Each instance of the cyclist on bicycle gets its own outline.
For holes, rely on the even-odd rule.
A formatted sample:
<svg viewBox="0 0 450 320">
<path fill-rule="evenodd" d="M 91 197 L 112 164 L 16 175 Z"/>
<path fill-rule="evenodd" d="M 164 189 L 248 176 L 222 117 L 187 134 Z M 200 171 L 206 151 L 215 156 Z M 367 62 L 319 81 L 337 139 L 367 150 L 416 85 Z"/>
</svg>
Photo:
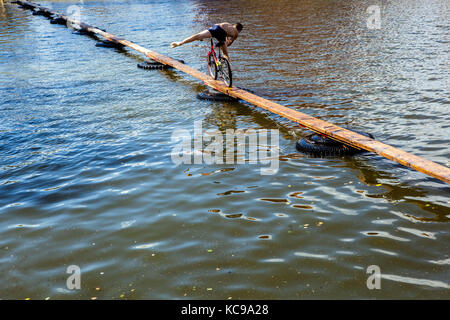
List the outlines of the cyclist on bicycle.
<svg viewBox="0 0 450 320">
<path fill-rule="evenodd" d="M 171 48 L 174 48 L 190 42 L 196 41 L 200 41 L 207 38 L 214 37 L 219 41 L 219 45 L 222 50 L 224 58 L 226 58 L 229 62 L 228 52 L 227 48 L 234 42 L 243 28 L 243 25 L 240 23 L 232 24 L 226 22 L 217 24 L 211 28 L 203 31 L 192 36 L 187 38 L 180 42 L 171 42 Z"/>
</svg>

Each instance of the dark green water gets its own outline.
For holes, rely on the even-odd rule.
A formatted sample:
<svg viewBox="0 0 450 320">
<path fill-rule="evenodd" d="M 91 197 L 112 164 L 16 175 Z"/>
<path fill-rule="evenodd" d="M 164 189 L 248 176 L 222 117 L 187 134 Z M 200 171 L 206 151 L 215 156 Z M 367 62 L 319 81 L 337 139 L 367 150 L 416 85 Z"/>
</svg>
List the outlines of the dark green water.
<svg viewBox="0 0 450 320">
<path fill-rule="evenodd" d="M 177 298 L 226 299 L 374 298 L 450 298 L 449 215 L 449 185 L 369 153 L 352 158 L 323 159 L 304 156 L 295 151 L 295 141 L 309 134 L 289 121 L 247 104 L 200 101 L 195 97 L 205 86 L 179 71 L 147 71 L 135 68 L 145 58 L 137 53 L 96 47 L 94 40 L 7 3 L 0 10 L 0 299 L 110 299 L 172 299 Z M 371 132 L 377 139 L 422 157 L 449 166 L 449 50 L 449 1 L 381 1 L 381 29 L 367 29 L 367 8 L 373 2 L 357 1 L 85 1 L 39 2 L 62 13 L 71 5 L 81 6 L 81 20 L 163 54 L 183 59 L 190 65 L 205 72 L 206 43 L 189 44 L 173 50 L 168 45 L 221 21 L 242 22 L 245 30 L 230 50 L 236 85 L 248 88 L 264 97 L 327 121 Z M 170 137 L 176 129 L 194 130 L 194 121 L 203 121 L 203 129 L 280 129 L 280 167 L 275 175 L 260 175 L 260 165 L 175 165 L 170 157 L 174 144 Z M 368 290 L 366 268 L 377 264 L 382 271 L 381 290 Z M 68 290 L 66 284 L 68 265 L 81 267 L 81 290 Z"/>
</svg>

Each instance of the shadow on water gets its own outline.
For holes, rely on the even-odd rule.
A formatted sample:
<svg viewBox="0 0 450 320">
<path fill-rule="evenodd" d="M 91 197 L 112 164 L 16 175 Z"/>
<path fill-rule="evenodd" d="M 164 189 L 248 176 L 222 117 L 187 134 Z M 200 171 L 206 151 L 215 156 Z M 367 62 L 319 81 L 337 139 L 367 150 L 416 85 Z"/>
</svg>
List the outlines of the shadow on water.
<svg viewBox="0 0 450 320">
<path fill-rule="evenodd" d="M 437 202 L 431 203 L 427 200 L 430 195 L 439 196 L 443 199 L 447 199 L 450 189 L 444 182 L 442 188 L 421 187 L 415 186 L 410 182 L 401 181 L 390 171 L 381 170 L 375 165 L 384 159 L 379 156 L 368 153 L 351 157 L 343 157 L 346 166 L 360 172 L 357 176 L 359 180 L 368 186 L 382 186 L 387 189 L 385 192 L 369 194 L 371 193 L 365 193 L 366 197 L 377 199 L 384 199 L 390 202 L 396 203 L 400 202 L 412 204 L 418 208 L 430 214 L 431 217 L 425 217 L 410 215 L 406 215 L 415 220 L 425 222 L 446 222 L 450 221 L 449 215 L 450 213 L 450 208 Z M 393 163 L 391 167 L 399 169 L 404 169 L 401 165 Z M 382 185 L 379 181 L 383 181 Z"/>
<path fill-rule="evenodd" d="M 431 289 L 429 280 L 448 281 L 448 187 L 376 155 L 366 154 L 351 158 L 319 159 L 295 152 L 295 140 L 309 133 L 291 122 L 243 102 L 198 101 L 196 97 L 206 86 L 175 70 L 141 70 L 135 65 L 146 58 L 129 50 L 109 52 L 81 38 L 28 13 L 6 6 L 6 21 L 0 12 L 0 25 L 10 25 L 7 33 L 0 27 L 0 65 L 1 93 L 8 95 L 9 102 L 0 108 L 3 163 L 0 190 L 2 196 L 0 230 L 1 247 L 9 253 L 0 257 L 1 297 L 41 299 L 88 298 L 176 298 L 224 299 L 285 298 L 448 298 L 448 285 Z M 84 1 L 92 25 L 102 26 L 161 53 L 193 58 L 195 68 L 204 69 L 202 50 L 192 45 L 171 52 L 167 43 L 223 20 L 244 22 L 245 32 L 233 46 L 232 56 L 239 86 L 248 87 L 259 95 L 329 121 L 363 129 L 380 140 L 421 153 L 426 158 L 447 162 L 448 142 L 440 129 L 446 129 L 448 99 L 443 96 L 441 76 L 448 78 L 445 69 L 440 68 L 442 48 L 442 10 L 425 20 L 420 10 L 386 2 L 386 32 L 368 32 L 360 26 L 366 10 L 360 1 L 294 0 L 204 1 Z M 171 134 L 178 129 L 190 129 L 194 121 L 203 121 L 205 129 L 280 129 L 280 167 L 276 175 L 261 175 L 256 165 L 175 165 L 171 160 Z M 383 282 L 383 291 L 367 291 L 365 267 L 375 263 L 391 274 L 412 277 L 413 283 Z M 83 289 L 74 294 L 64 291 L 64 268 L 69 262 L 81 265 L 84 271 Z M 407 35 L 414 27 L 431 29 L 426 35 Z M 434 0 L 423 9 L 438 8 L 445 2 Z M 64 11 L 65 3 L 51 3 Z M 404 62 L 417 59 L 419 66 Z M 424 122 L 431 112 L 433 122 Z"/>
</svg>

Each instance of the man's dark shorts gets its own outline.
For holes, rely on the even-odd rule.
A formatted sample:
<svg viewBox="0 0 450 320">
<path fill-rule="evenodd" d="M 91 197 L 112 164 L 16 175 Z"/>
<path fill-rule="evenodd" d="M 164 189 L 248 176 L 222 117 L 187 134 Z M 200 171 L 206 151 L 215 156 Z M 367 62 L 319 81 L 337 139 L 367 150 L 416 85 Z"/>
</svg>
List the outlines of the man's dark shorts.
<svg viewBox="0 0 450 320">
<path fill-rule="evenodd" d="M 226 31 L 223 29 L 218 25 L 214 25 L 212 28 L 208 29 L 208 30 L 214 38 L 216 38 L 219 42 L 218 46 L 225 44 L 226 39 L 227 35 Z"/>
</svg>

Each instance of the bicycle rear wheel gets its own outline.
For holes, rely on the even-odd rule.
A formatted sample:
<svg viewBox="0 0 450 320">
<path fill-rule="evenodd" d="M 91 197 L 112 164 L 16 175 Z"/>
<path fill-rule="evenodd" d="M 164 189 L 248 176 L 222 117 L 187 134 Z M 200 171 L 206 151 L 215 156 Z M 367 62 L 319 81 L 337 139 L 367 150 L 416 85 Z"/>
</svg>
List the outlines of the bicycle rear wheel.
<svg viewBox="0 0 450 320">
<path fill-rule="evenodd" d="M 229 87 L 233 86 L 232 85 L 232 73 L 229 61 L 227 59 L 223 58 L 221 58 L 220 61 L 221 62 L 220 69 L 221 77 L 225 84 Z"/>
<path fill-rule="evenodd" d="M 216 80 L 218 75 L 217 68 L 214 58 L 215 57 L 211 54 L 209 54 L 207 58 L 208 68 L 209 73 L 214 80 Z"/>
</svg>

